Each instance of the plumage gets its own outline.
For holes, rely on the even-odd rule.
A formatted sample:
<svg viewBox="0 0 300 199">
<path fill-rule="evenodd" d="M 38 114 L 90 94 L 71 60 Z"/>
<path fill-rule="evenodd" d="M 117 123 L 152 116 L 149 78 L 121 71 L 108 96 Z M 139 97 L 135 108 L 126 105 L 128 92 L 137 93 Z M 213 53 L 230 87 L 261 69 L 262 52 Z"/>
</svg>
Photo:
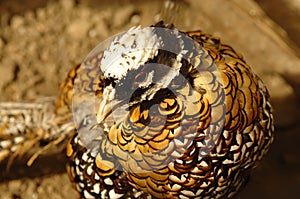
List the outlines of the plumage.
<svg viewBox="0 0 300 199">
<path fill-rule="evenodd" d="M 181 32 L 171 25 L 166 25 L 161 22 L 151 28 L 135 28 L 114 38 L 107 50 L 97 51 L 86 59 L 80 67 L 74 68 L 63 85 L 57 107 L 66 107 L 70 111 L 73 104 L 77 129 L 67 145 L 68 171 L 71 180 L 82 198 L 214 198 L 232 198 L 246 181 L 249 171 L 255 167 L 268 150 L 273 140 L 273 117 L 268 92 L 262 81 L 253 72 L 242 56 L 231 47 L 221 42 L 219 38 L 204 33 L 200 31 Z M 169 45 L 174 52 L 166 50 Z"/>
</svg>

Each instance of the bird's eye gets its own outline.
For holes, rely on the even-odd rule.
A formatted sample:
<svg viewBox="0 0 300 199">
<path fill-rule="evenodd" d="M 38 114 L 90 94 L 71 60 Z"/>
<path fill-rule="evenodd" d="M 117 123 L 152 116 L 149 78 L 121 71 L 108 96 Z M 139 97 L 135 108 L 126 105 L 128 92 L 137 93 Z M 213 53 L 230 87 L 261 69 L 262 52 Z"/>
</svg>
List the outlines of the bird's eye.
<svg viewBox="0 0 300 199">
<path fill-rule="evenodd" d="M 145 72 L 141 72 L 137 74 L 134 80 L 134 83 L 139 84 L 137 83 L 141 83 L 145 81 L 147 77 L 147 74 Z"/>
</svg>

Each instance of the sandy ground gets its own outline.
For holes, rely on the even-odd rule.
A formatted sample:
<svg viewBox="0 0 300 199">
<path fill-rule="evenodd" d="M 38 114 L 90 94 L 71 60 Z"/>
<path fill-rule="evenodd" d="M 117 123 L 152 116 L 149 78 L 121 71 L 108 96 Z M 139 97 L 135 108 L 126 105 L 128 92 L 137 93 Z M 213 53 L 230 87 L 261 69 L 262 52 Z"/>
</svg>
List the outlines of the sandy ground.
<svg viewBox="0 0 300 199">
<path fill-rule="evenodd" d="M 41 0 L 29 1 L 10 1 L 0 0 L 0 101 L 32 101 L 38 98 L 48 96 L 57 96 L 59 83 L 63 81 L 67 73 L 75 64 L 80 63 L 91 50 L 100 42 L 106 38 L 135 25 L 149 25 L 158 20 L 162 5 L 162 1 L 109 1 L 105 0 L 100 3 L 96 0 L 82 1 L 65 0 L 45 2 Z M 199 1 L 198 5 L 202 4 L 210 9 L 204 11 L 200 10 L 192 0 L 182 5 L 184 11 L 177 13 L 176 25 L 185 30 L 200 29 L 220 36 L 244 54 L 247 60 L 261 76 L 270 88 L 275 110 L 276 124 L 276 140 L 270 152 L 261 165 L 255 170 L 248 185 L 237 198 L 263 198 L 267 199 L 286 198 L 295 199 L 300 197 L 300 164 L 299 149 L 300 135 L 299 92 L 299 76 L 288 76 L 284 80 L 280 75 L 280 66 L 289 68 L 291 74 L 294 68 L 298 72 L 300 65 L 287 66 L 293 61 L 288 63 L 279 56 L 272 56 L 272 52 L 277 50 L 267 46 L 263 46 L 265 38 L 257 38 L 257 44 L 253 45 L 242 42 L 236 42 L 241 38 L 248 42 L 248 38 L 242 38 L 252 32 L 251 24 L 244 32 L 239 32 L 235 27 L 243 26 L 244 22 L 235 15 L 236 20 L 229 21 L 230 17 L 229 12 L 235 13 L 221 1 Z M 0 199 L 71 199 L 76 198 L 76 194 L 72 189 L 65 171 L 65 158 L 64 153 L 54 153 L 38 159 L 32 167 L 26 168 L 24 160 L 17 161 L 9 171 L 5 171 L 5 165 L 0 165 Z M 299 64 L 299 53 L 300 29 L 298 21 L 300 8 L 297 8 L 297 0 L 284 0 L 284 7 L 287 13 L 294 13 L 290 16 L 286 15 L 280 34 L 285 38 L 289 35 L 289 39 L 285 40 L 293 49 L 288 52 L 295 62 Z M 257 0 L 271 17 L 278 23 L 282 22 L 281 18 L 274 14 L 273 10 L 280 10 L 280 6 L 274 7 L 266 0 Z M 257 16 L 257 9 L 248 11 L 251 16 Z M 227 13 L 218 13 L 218 5 L 223 11 L 227 9 Z M 258 24 L 252 24 L 253 28 Z"/>
</svg>

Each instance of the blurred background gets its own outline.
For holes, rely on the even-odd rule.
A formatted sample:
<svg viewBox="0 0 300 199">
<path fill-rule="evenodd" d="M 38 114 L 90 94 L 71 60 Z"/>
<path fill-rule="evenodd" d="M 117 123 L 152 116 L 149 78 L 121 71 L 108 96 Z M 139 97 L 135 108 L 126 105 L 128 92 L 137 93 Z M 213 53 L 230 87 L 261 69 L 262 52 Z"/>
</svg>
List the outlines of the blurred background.
<svg viewBox="0 0 300 199">
<path fill-rule="evenodd" d="M 165 1 L 161 0 L 150 1 L 136 0 L 51 0 L 47 1 L 41 0 L 22 1 L 18 0 L 0 0 L 0 101 L 33 101 L 44 96 L 57 96 L 59 91 L 59 85 L 64 79 L 68 71 L 75 65 L 81 62 L 94 47 L 106 38 L 139 24 L 146 26 L 150 25 L 162 19 L 168 20 L 181 30 L 202 30 L 208 33 L 221 37 L 223 42 L 231 45 L 239 52 L 243 54 L 246 60 L 267 85 L 271 94 L 275 117 L 276 127 L 276 138 L 270 152 L 253 174 L 248 185 L 237 197 L 243 199 L 254 198 L 275 199 L 284 198 L 295 199 L 300 198 L 300 52 L 300 0 L 226 0 L 197 0 L 175 1 L 173 9 L 165 9 Z M 7 199 L 74 199 L 76 195 L 72 188 L 65 171 L 65 155 L 54 150 L 51 154 L 40 158 L 28 169 L 24 160 L 17 160 L 8 173 L 5 169 L 5 165 L 0 165 L 0 198 Z"/>
</svg>

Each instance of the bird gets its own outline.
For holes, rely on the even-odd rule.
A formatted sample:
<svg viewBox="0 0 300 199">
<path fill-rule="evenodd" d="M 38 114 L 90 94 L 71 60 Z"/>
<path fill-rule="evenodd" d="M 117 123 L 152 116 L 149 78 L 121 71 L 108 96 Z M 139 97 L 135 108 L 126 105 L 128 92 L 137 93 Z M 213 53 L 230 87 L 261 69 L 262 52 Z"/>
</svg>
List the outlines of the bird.
<svg viewBox="0 0 300 199">
<path fill-rule="evenodd" d="M 242 55 L 216 37 L 201 31 L 179 31 L 174 25 L 161 22 L 149 27 L 136 27 L 111 39 L 105 47 L 100 46 L 79 65 L 70 72 L 65 82 L 61 87 L 61 94 L 57 102 L 58 109 L 63 107 L 65 112 L 75 112 L 75 128 L 67 144 L 66 153 L 68 158 L 67 169 L 70 179 L 80 198 L 233 198 L 247 182 L 251 171 L 267 153 L 274 139 L 274 125 L 269 93 L 265 85 L 246 62 Z"/>
</svg>

